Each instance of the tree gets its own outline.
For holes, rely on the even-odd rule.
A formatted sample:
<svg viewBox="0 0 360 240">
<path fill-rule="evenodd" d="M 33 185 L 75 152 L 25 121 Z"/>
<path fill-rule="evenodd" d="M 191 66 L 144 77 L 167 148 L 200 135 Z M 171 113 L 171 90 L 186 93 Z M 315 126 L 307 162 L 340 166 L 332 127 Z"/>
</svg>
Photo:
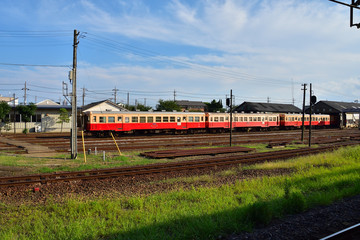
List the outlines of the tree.
<svg viewBox="0 0 360 240">
<path fill-rule="evenodd" d="M 8 118 L 7 117 L 11 109 L 12 108 L 8 105 L 9 104 L 3 101 L 1 101 L 0 104 L 0 122 L 4 122 L 4 125 L 5 127 L 8 122 Z M 0 132 L 1 130 L 3 126 L 0 126 Z"/>
<path fill-rule="evenodd" d="M 225 112 L 225 108 L 224 110 L 221 100 L 217 101 L 215 99 L 210 102 L 212 103 L 205 103 L 207 107 L 207 111 L 210 112 L 217 112 L 217 111 L 221 112 Z"/>
<path fill-rule="evenodd" d="M 136 106 L 132 105 L 126 105 L 125 108 L 131 111 L 135 111 L 137 110 L 144 111 L 148 111 L 152 109 L 152 107 L 150 106 L 146 106 L 142 104 L 137 104 Z"/>
<path fill-rule="evenodd" d="M 60 123 L 61 125 L 61 133 L 63 129 L 63 124 L 64 122 L 67 123 L 70 121 L 69 115 L 68 111 L 64 108 L 60 108 L 59 110 L 60 114 L 57 122 L 55 123 Z"/>
<path fill-rule="evenodd" d="M 168 111 L 172 111 L 176 110 L 177 111 L 181 111 L 181 109 L 179 105 L 174 101 L 168 100 L 165 101 L 165 100 L 160 99 L 159 102 L 156 107 L 157 107 L 156 111 L 164 111 L 162 110 Z"/>
<path fill-rule="evenodd" d="M 25 123 L 25 128 L 23 132 L 26 134 L 28 131 L 27 126 L 27 122 L 30 122 L 31 120 L 31 116 L 34 115 L 37 107 L 36 106 L 34 103 L 30 103 L 29 105 L 18 105 L 16 109 L 21 116 L 22 121 L 26 122 Z"/>
</svg>

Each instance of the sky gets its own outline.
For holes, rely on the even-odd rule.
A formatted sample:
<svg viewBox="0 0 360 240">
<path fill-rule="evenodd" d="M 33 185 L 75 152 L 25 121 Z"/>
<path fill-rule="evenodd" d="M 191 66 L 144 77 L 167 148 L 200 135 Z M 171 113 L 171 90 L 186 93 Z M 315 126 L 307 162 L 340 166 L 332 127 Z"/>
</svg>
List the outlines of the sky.
<svg viewBox="0 0 360 240">
<path fill-rule="evenodd" d="M 78 105 L 94 102 L 109 99 L 119 102 L 133 104 L 138 103 L 154 107 L 160 100 L 185 100 L 210 102 L 214 99 L 224 101 L 232 89 L 236 105 L 245 101 L 294 104 L 301 108 L 303 95 L 302 84 L 307 84 L 306 103 L 309 102 L 309 84 L 312 83 L 313 94 L 320 100 L 354 102 L 360 98 L 360 30 L 349 26 L 349 8 L 326 0 L 117 0 L 99 1 L 95 0 L 1 0 L 0 19 L 0 95 L 7 97 L 15 95 L 24 103 L 25 81 L 27 90 L 27 102 L 37 102 L 47 99 L 64 102 L 63 82 L 68 85 L 68 93 L 72 92 L 68 76 L 72 67 L 74 30 L 79 31 L 77 53 L 77 87 Z M 355 22 L 360 22 L 360 10 L 355 10 Z"/>
</svg>

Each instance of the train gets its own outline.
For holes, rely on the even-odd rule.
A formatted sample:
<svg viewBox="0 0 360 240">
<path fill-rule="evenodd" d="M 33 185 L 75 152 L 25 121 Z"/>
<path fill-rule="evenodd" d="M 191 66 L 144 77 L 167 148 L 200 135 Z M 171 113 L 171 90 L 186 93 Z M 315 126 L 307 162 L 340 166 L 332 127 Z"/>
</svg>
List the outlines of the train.
<svg viewBox="0 0 360 240">
<path fill-rule="evenodd" d="M 230 113 L 196 112 L 153 112 L 131 111 L 127 112 L 123 111 L 92 111 L 84 113 L 84 124 L 86 132 L 96 135 L 107 135 L 113 132 L 117 134 L 126 133 L 164 133 L 168 132 L 173 133 L 203 133 L 207 132 L 212 133 L 229 131 L 231 123 L 232 129 L 236 131 L 262 130 L 275 129 L 289 129 L 300 128 L 302 125 L 302 114 L 280 113 L 232 113 L 232 121 L 230 121 Z M 330 115 L 320 114 L 312 114 L 311 125 L 317 127 L 330 127 Z M 310 116 L 305 113 L 304 122 L 305 127 L 310 125 Z"/>
</svg>

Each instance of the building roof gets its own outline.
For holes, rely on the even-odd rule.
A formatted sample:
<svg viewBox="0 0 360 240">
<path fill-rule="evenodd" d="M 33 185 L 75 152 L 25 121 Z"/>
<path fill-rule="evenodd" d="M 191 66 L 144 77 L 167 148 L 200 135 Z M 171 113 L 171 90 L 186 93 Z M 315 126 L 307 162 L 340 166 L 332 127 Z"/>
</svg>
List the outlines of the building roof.
<svg viewBox="0 0 360 240">
<path fill-rule="evenodd" d="M 0 97 L 0 103 L 1 101 L 8 102 L 14 101 L 14 98 L 12 97 Z"/>
<path fill-rule="evenodd" d="M 35 104 L 38 106 L 42 106 L 44 105 L 51 106 L 49 105 L 54 106 L 60 106 L 60 104 L 49 99 L 45 99 L 47 100 L 44 100 Z"/>
<path fill-rule="evenodd" d="M 320 101 L 314 105 L 316 106 L 317 105 L 324 104 L 334 109 L 339 112 L 345 112 L 343 113 L 350 112 L 360 112 L 360 103 L 350 102 L 345 102 L 327 101 Z"/>
<path fill-rule="evenodd" d="M 207 106 L 202 102 L 200 101 L 196 101 L 182 100 L 176 100 L 175 102 L 180 106 L 190 106 L 203 107 Z"/>
<path fill-rule="evenodd" d="M 287 104 L 267 103 L 263 103 L 247 102 L 243 102 L 242 104 L 235 109 L 235 111 L 242 112 L 242 111 L 247 112 L 265 112 L 284 113 L 299 113 L 303 111 L 299 108 L 291 104 Z"/>
<path fill-rule="evenodd" d="M 103 100 L 103 101 L 94 102 L 84 106 L 82 109 L 83 112 L 95 107 L 99 105 L 104 104 L 110 105 L 110 106 L 119 110 L 120 111 L 128 111 L 128 110 L 119 105 L 116 104 L 111 101 L 107 100 Z"/>
</svg>

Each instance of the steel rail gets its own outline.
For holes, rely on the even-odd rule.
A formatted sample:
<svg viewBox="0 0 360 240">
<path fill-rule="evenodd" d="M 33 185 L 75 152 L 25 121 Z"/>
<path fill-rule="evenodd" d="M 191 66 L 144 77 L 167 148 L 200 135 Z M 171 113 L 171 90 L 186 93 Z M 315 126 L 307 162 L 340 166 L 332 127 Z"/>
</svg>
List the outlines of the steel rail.
<svg viewBox="0 0 360 240">
<path fill-rule="evenodd" d="M 286 150 L 269 152 L 227 157 L 218 157 L 187 161 L 162 164 L 154 164 L 142 166 L 138 166 L 117 168 L 103 169 L 74 172 L 66 172 L 50 174 L 33 175 L 14 177 L 6 177 L 0 178 L 0 187 L 35 184 L 46 184 L 51 182 L 79 180 L 98 179 L 108 178 L 122 176 L 126 176 L 141 175 L 155 173 L 160 173 L 183 170 L 196 169 L 218 166 L 242 163 L 260 162 L 264 161 L 290 158 L 304 155 L 315 154 L 317 153 L 335 149 L 342 146 L 346 146 L 358 144 L 359 143 L 348 143 L 342 144 L 316 148 L 305 148 L 293 150 Z"/>
</svg>

